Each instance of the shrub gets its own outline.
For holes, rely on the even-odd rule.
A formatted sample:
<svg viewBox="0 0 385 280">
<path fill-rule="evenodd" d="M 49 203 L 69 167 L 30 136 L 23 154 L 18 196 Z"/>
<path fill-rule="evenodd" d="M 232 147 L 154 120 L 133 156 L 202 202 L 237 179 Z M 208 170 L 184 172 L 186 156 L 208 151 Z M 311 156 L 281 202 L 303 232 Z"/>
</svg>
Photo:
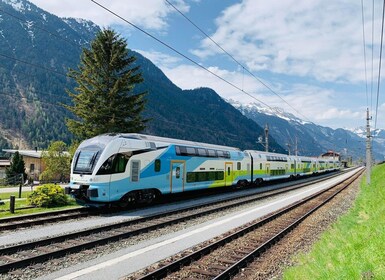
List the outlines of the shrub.
<svg viewBox="0 0 385 280">
<path fill-rule="evenodd" d="M 64 191 L 59 185 L 51 184 L 46 184 L 36 188 L 36 190 L 31 193 L 28 197 L 28 201 L 31 205 L 35 205 L 39 207 L 54 207 L 63 206 L 68 204 L 68 199 L 67 195 L 65 195 Z"/>
</svg>

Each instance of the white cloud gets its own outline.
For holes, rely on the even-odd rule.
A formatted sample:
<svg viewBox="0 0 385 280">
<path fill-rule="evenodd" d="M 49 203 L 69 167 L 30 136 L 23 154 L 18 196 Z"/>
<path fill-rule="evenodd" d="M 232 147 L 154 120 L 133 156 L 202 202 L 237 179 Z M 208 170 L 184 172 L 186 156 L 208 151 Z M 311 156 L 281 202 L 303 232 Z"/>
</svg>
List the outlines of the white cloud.
<svg viewBox="0 0 385 280">
<path fill-rule="evenodd" d="M 150 52 L 138 51 L 157 64 L 170 80 L 183 89 L 191 89 L 199 87 L 209 87 L 213 89 L 223 98 L 237 100 L 245 104 L 261 101 L 271 107 L 278 107 L 299 117 L 320 124 L 336 128 L 341 127 L 341 123 L 350 127 L 355 127 L 355 123 L 362 125 L 365 110 L 361 108 L 355 111 L 348 108 L 342 108 L 345 106 L 335 97 L 337 93 L 333 90 L 303 84 L 276 84 L 272 85 L 264 81 L 271 88 L 289 103 L 295 110 L 291 108 L 276 95 L 269 90 L 254 78 L 248 75 L 244 75 L 241 71 L 230 71 L 213 67 L 208 67 L 209 70 L 240 89 L 236 88 L 211 74 L 202 68 L 192 65 L 180 64 L 179 58 L 167 55 L 157 52 Z"/>
<path fill-rule="evenodd" d="M 174 9 L 168 6 L 166 2 L 162 0 L 141 0 L 139 4 L 135 1 L 102 0 L 95 1 L 127 20 L 138 26 L 160 31 L 167 29 L 168 25 L 167 20 L 167 16 L 171 13 L 175 13 Z M 60 17 L 70 17 L 88 19 L 103 27 L 115 24 L 126 24 L 122 20 L 108 12 L 96 4 L 91 1 L 82 1 L 74 0 L 58 1 L 36 0 L 29 0 L 41 8 Z M 171 1 L 179 9 L 184 12 L 188 12 L 189 6 L 183 0 Z"/>
<path fill-rule="evenodd" d="M 166 68 L 171 68 L 177 66 L 177 64 L 181 63 L 181 59 L 177 57 L 165 54 L 154 50 L 150 51 L 138 50 L 134 50 L 137 52 L 141 54 L 147 58 L 153 63 L 159 67 Z"/>
<path fill-rule="evenodd" d="M 210 36 L 225 49 L 253 71 L 266 70 L 276 73 L 314 77 L 321 81 L 337 81 L 360 82 L 365 79 L 362 33 L 361 6 L 360 2 L 324 0 L 303 1 L 293 0 L 271 0 L 267 3 L 266 1 L 245 0 L 228 8 L 216 20 L 217 30 Z M 191 51 L 203 59 L 221 52 L 207 37 L 201 43 L 201 48 Z M 371 11 L 368 6 L 366 17 L 370 19 Z M 371 34 L 371 25 L 367 24 L 367 34 Z M 375 42 L 378 43 L 379 36 L 375 37 Z M 368 55 L 371 50 L 367 49 Z"/>
</svg>

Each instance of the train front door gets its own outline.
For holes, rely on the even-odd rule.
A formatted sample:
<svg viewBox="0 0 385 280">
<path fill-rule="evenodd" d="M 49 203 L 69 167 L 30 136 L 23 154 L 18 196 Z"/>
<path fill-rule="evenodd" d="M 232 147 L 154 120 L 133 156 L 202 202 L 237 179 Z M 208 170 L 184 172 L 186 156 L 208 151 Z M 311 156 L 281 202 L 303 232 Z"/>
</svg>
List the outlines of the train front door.
<svg viewBox="0 0 385 280">
<path fill-rule="evenodd" d="M 185 171 L 185 161 L 171 161 L 171 165 L 170 184 L 170 191 L 171 193 L 182 192 L 184 191 Z"/>
<path fill-rule="evenodd" d="M 225 163 L 225 186 L 231 186 L 233 183 L 233 164 L 231 163 Z"/>
</svg>

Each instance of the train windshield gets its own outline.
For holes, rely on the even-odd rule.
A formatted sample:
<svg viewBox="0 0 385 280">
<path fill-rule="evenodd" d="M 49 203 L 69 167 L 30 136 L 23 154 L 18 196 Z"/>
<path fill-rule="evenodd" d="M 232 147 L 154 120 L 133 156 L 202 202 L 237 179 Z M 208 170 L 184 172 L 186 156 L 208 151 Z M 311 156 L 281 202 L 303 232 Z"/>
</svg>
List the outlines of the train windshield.
<svg viewBox="0 0 385 280">
<path fill-rule="evenodd" d="M 73 172 L 76 174 L 92 174 L 93 169 L 98 157 L 99 153 L 99 151 L 91 150 L 81 150 L 75 155 L 75 159 L 76 159 Z"/>
</svg>

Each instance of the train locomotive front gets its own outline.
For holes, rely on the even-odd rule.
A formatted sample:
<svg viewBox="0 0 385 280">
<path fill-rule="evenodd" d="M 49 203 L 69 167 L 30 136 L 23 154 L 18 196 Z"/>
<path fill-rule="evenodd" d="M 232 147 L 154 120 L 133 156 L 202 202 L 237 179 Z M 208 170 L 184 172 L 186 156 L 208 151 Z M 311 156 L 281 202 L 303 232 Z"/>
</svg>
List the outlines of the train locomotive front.
<svg viewBox="0 0 385 280">
<path fill-rule="evenodd" d="M 153 157 L 161 152 L 162 148 L 156 147 L 155 143 L 127 137 L 123 137 L 118 134 L 105 134 L 83 141 L 75 153 L 71 166 L 71 172 L 70 185 L 65 189 L 66 193 L 72 195 L 80 205 L 99 206 L 113 202 L 126 200 L 127 204 L 131 200 L 149 200 L 157 194 L 150 190 L 140 193 L 140 197 L 127 197 L 122 200 L 122 193 L 126 193 L 131 182 L 135 182 L 141 169 L 140 163 L 145 164 L 150 164 L 149 157 Z M 131 158 L 140 154 L 152 154 L 147 156 L 142 156 L 143 161 L 131 161 L 130 177 L 127 173 L 127 164 Z M 136 187 L 132 186 L 130 191 L 134 191 Z"/>
<path fill-rule="evenodd" d="M 66 193 L 72 195 L 79 204 L 94 206 L 117 203 L 123 206 L 140 202 L 150 202 L 160 195 L 165 194 L 210 188 L 231 186 L 240 182 L 247 182 L 248 172 L 243 169 L 250 166 L 248 155 L 236 148 L 195 142 L 140 134 L 106 134 L 83 141 L 74 156 L 71 168 L 71 183 L 66 189 Z"/>
</svg>

